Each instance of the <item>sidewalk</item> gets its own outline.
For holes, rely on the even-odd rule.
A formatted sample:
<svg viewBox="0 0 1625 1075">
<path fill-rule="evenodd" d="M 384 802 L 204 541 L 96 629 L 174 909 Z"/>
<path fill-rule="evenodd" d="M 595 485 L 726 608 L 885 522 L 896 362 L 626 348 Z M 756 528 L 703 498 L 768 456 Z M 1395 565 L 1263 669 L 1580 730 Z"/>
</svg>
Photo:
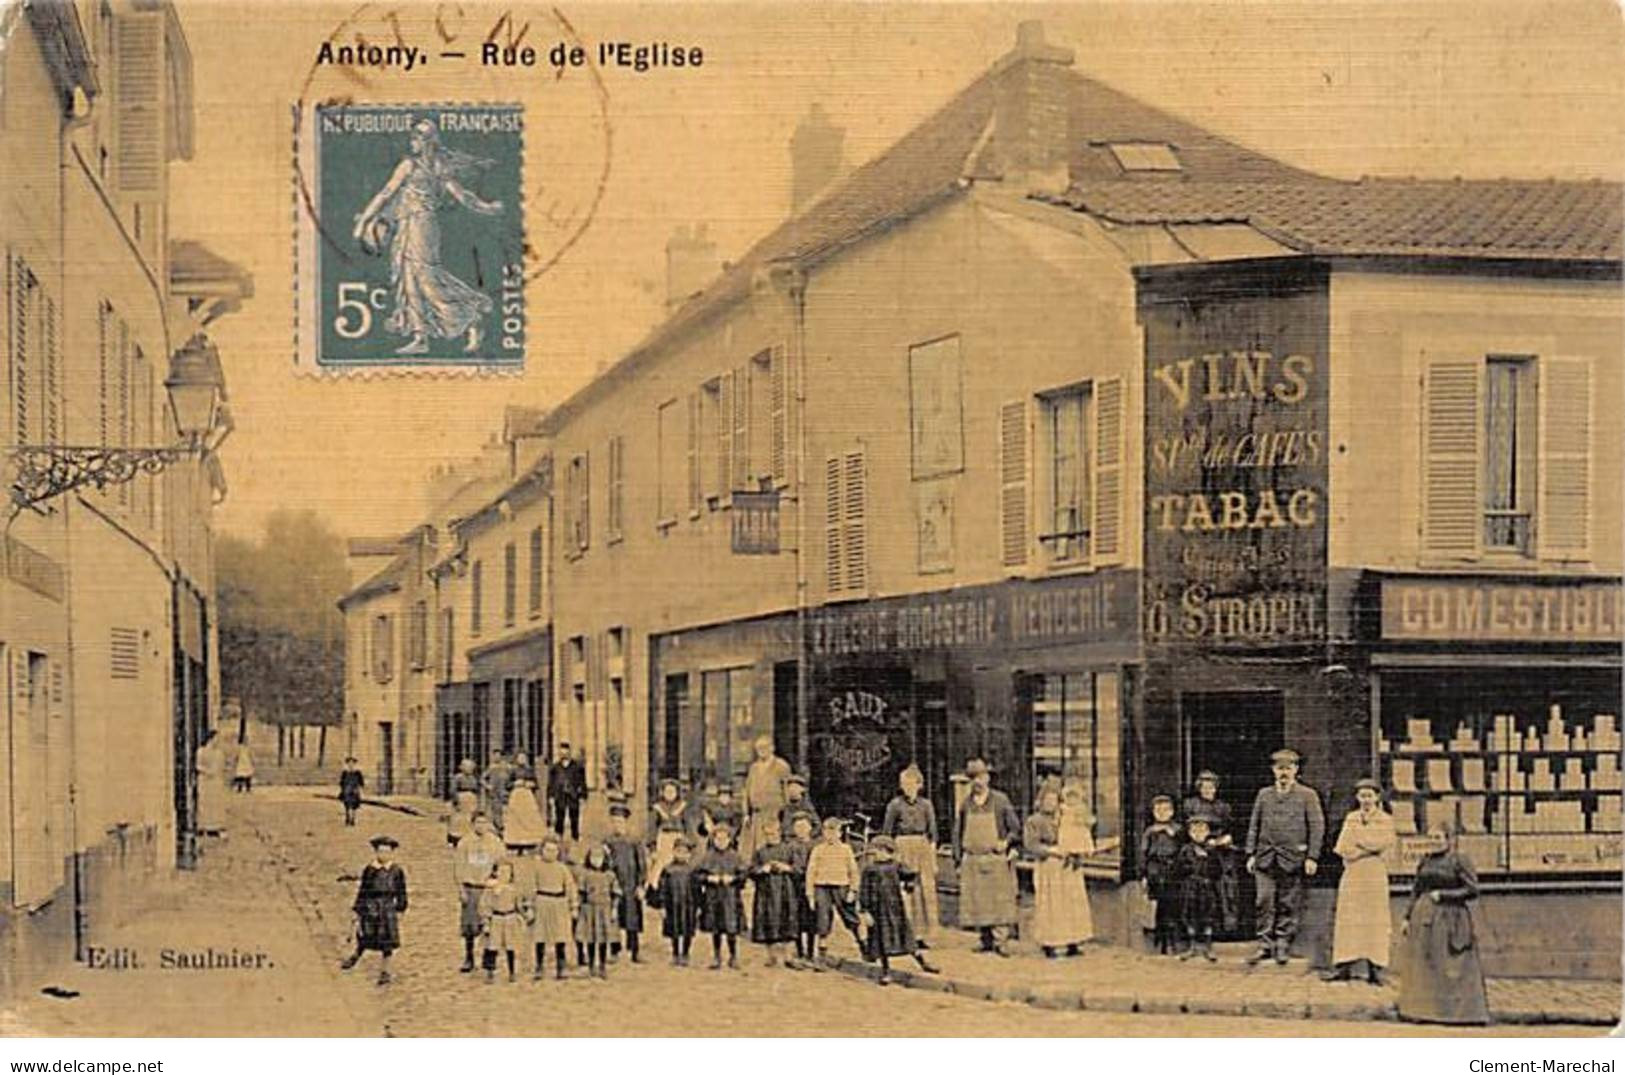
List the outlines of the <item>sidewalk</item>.
<svg viewBox="0 0 1625 1075">
<path fill-rule="evenodd" d="M 928 957 L 943 971 L 937 975 L 921 973 L 907 957 L 892 960 L 894 984 L 993 1001 L 1015 1001 L 1047 1009 L 1164 1014 L 1183 1013 L 1281 1019 L 1352 1020 L 1396 1020 L 1397 983 L 1378 987 L 1365 984 L 1322 982 L 1305 961 L 1295 959 L 1284 967 L 1266 963 L 1252 968 L 1243 963 L 1255 944 L 1217 945 L 1218 963 L 1158 956 L 1100 944 L 1085 945 L 1080 957 L 1047 959 L 1032 944 L 1016 943 L 1011 958 L 975 952 L 976 937 L 968 933 L 943 929 Z M 1547 979 L 1490 979 L 1487 990 L 1493 1019 L 1502 1024 L 1568 1024 L 1612 1027 L 1619 1022 L 1621 987 L 1620 982 Z M 837 970 L 852 976 L 877 980 L 880 967 L 853 957 L 836 957 Z"/>
</svg>

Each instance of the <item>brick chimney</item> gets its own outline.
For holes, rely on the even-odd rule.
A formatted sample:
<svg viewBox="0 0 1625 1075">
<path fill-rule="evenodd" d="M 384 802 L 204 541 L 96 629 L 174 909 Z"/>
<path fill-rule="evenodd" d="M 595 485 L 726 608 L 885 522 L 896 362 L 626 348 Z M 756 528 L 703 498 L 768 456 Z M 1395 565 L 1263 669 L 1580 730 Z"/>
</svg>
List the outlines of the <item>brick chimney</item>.
<svg viewBox="0 0 1625 1075">
<path fill-rule="evenodd" d="M 1042 21 L 1032 20 L 1019 24 L 1015 48 L 1000 61 L 995 70 L 994 142 L 1003 170 L 1004 181 L 1036 190 L 1064 190 L 1069 180 L 1067 172 L 1070 153 L 1069 69 L 1074 57 L 1072 50 L 1046 43 Z"/>
<path fill-rule="evenodd" d="M 834 126 L 819 103 L 815 102 L 794 131 L 790 144 L 792 175 L 791 212 L 795 213 L 806 207 L 841 171 L 843 160 L 844 128 Z"/>
<path fill-rule="evenodd" d="M 679 226 L 666 244 L 667 264 L 667 282 L 666 305 L 669 312 L 705 288 L 721 269 L 715 244 L 707 235 L 706 225 L 700 222 L 691 229 L 686 226 Z"/>
</svg>

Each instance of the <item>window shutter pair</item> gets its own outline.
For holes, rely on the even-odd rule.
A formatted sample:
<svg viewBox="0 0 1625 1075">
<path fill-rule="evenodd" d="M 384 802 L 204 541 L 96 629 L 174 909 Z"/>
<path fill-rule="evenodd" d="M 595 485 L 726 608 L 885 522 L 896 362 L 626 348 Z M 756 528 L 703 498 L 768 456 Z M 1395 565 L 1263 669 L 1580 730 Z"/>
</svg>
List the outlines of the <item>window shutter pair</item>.
<svg viewBox="0 0 1625 1075">
<path fill-rule="evenodd" d="M 115 21 L 115 69 L 114 90 L 117 184 L 123 195 L 148 196 L 161 194 L 164 159 L 162 116 L 162 96 L 164 15 L 153 11 L 119 15 Z"/>
<path fill-rule="evenodd" d="M 1097 566 L 1122 562 L 1123 483 L 1124 387 L 1122 377 L 1102 378 L 1093 383 L 1093 424 L 1090 465 L 1093 471 L 1090 536 L 1091 561 Z M 1034 406 L 1030 397 L 1001 404 L 998 419 L 998 456 L 1001 565 L 1018 574 L 1030 563 L 1033 541 L 1032 516 Z"/>
<path fill-rule="evenodd" d="M 867 480 L 865 451 L 862 447 L 827 458 L 825 474 L 825 515 L 826 591 L 831 594 L 863 594 L 869 590 L 867 566 Z"/>
<path fill-rule="evenodd" d="M 1474 560 L 1481 556 L 1484 524 L 1484 401 L 1487 358 L 1483 355 L 1423 355 L 1421 545 L 1428 558 Z M 1538 558 L 1554 560 L 1588 560 L 1591 554 L 1591 443 L 1595 417 L 1591 362 L 1587 358 L 1559 357 L 1536 358 L 1538 459 L 1536 479 L 1535 548 Z"/>
</svg>

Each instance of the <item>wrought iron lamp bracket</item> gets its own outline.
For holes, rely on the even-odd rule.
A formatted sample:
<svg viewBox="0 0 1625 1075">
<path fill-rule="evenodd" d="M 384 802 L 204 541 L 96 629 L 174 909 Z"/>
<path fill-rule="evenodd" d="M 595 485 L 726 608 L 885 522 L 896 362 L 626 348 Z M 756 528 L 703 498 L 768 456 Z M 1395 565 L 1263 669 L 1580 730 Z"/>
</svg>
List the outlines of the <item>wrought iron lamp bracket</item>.
<svg viewBox="0 0 1625 1075">
<path fill-rule="evenodd" d="M 202 451 L 199 446 L 184 443 L 166 447 L 50 446 L 20 445 L 9 450 L 11 475 L 10 498 L 16 506 L 43 512 L 41 505 L 58 496 L 87 486 L 99 489 L 126 483 L 143 474 L 155 475 L 181 460 Z"/>
</svg>

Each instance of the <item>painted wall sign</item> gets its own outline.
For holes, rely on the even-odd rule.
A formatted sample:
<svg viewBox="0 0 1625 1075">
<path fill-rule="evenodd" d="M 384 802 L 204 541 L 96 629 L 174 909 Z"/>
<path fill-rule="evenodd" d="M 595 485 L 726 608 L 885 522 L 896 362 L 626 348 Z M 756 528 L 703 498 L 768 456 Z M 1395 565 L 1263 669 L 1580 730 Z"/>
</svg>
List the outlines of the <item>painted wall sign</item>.
<svg viewBox="0 0 1625 1075">
<path fill-rule="evenodd" d="M 992 646 L 1129 639 L 1137 625 L 1135 576 L 1130 571 L 1114 570 L 1033 583 L 1013 582 L 856 604 L 827 606 L 808 616 L 808 647 L 815 657 Z"/>
<path fill-rule="evenodd" d="M 1147 352 L 1145 392 L 1145 634 L 1151 644 L 1245 647 L 1313 642 L 1325 638 L 1328 444 L 1324 291 L 1316 290 L 1285 294 L 1247 294 L 1214 301 L 1148 304 L 1143 310 Z"/>
<path fill-rule="evenodd" d="M 65 593 L 65 576 L 61 565 L 52 558 L 17 539 L 7 536 L 5 543 L 5 573 L 16 583 L 60 604 Z"/>
<path fill-rule="evenodd" d="M 1624 633 L 1621 622 L 1621 586 L 1619 580 L 1571 581 L 1541 585 L 1471 579 L 1383 579 L 1381 589 L 1382 637 L 1393 639 L 1557 641 L 1619 641 Z"/>
<path fill-rule="evenodd" d="M 778 492 L 751 492 L 737 491 L 732 494 L 732 553 L 748 555 L 771 555 L 780 552 L 780 506 Z"/>
</svg>

